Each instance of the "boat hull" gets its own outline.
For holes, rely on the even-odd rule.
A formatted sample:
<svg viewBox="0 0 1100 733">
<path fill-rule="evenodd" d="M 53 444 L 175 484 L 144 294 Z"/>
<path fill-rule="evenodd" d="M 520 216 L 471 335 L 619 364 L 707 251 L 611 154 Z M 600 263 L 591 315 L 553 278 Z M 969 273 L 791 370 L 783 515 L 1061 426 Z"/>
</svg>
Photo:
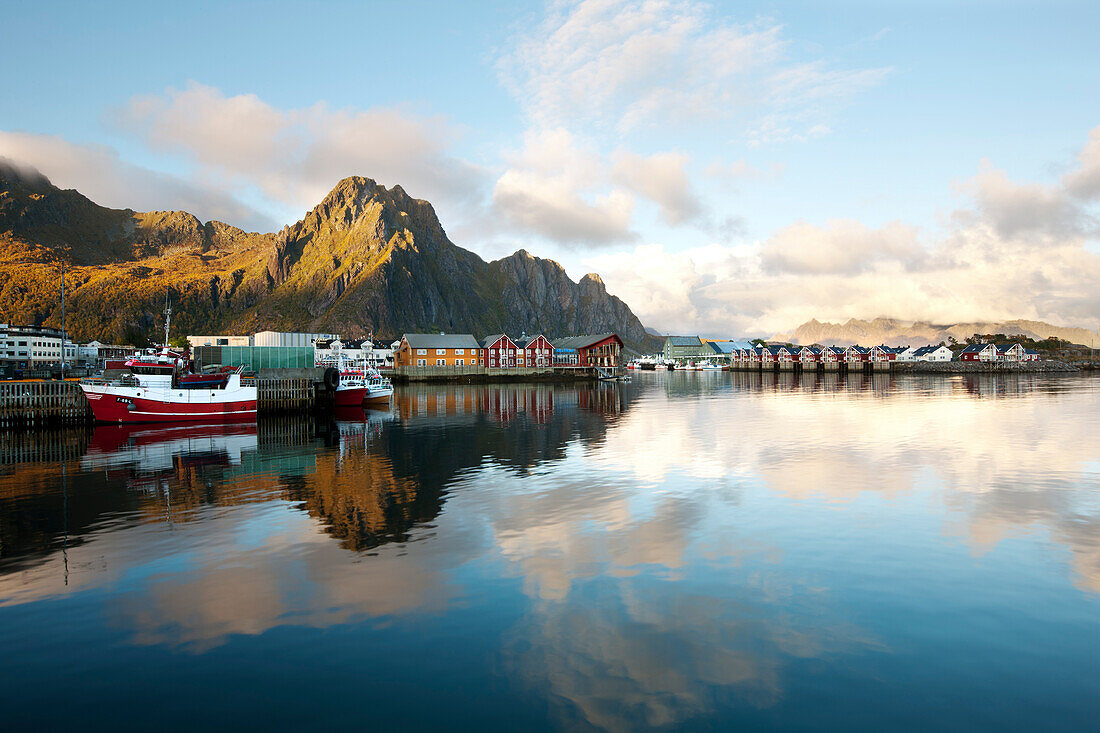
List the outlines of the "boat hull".
<svg viewBox="0 0 1100 733">
<path fill-rule="evenodd" d="M 335 392 L 334 399 L 334 405 L 337 407 L 344 407 L 357 406 L 362 404 L 367 396 L 368 391 L 366 387 L 358 387 L 347 389 L 339 389 Z"/>
<path fill-rule="evenodd" d="M 256 422 L 257 402 L 254 388 L 244 388 L 223 396 L 213 395 L 206 399 L 194 399 L 190 397 L 198 390 L 177 390 L 163 391 L 127 388 L 96 387 L 82 385 L 96 422 L 116 424 L 201 421 L 211 423 L 244 422 Z M 180 394 L 186 395 L 183 399 L 178 398 Z"/>
<path fill-rule="evenodd" d="M 388 403 L 393 393 L 393 387 L 388 387 L 379 389 L 374 388 L 369 389 L 363 401 L 367 404 L 373 404 Z"/>
</svg>

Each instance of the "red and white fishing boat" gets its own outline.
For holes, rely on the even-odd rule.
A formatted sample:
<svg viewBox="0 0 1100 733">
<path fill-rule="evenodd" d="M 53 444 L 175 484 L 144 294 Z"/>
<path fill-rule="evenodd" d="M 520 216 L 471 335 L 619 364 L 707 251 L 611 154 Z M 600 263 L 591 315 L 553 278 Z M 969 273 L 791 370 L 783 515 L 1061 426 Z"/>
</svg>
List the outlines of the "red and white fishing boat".
<svg viewBox="0 0 1100 733">
<path fill-rule="evenodd" d="M 257 388 L 243 383 L 243 366 L 218 375 L 216 380 L 200 379 L 186 373 L 186 361 L 181 354 L 167 349 L 158 352 L 136 355 L 124 363 L 127 371 L 115 380 L 83 380 L 80 385 L 98 422 L 113 423 L 179 422 L 186 421 L 225 422 L 255 421 L 257 409 Z"/>
<path fill-rule="evenodd" d="M 334 406 L 341 407 L 359 406 L 363 404 L 368 392 L 366 381 L 361 371 L 346 369 L 341 369 L 340 376 L 334 395 Z"/>
<path fill-rule="evenodd" d="M 127 359 L 122 374 L 114 380 L 83 380 L 80 385 L 98 422 L 109 423 L 138 423 L 203 421 L 209 423 L 236 422 L 255 422 L 257 412 L 257 387 L 243 383 L 243 367 L 234 367 L 217 374 L 188 375 L 187 360 L 182 354 L 167 347 L 158 352 L 151 350 Z M 165 343 L 169 340 L 171 308 L 166 302 Z"/>
</svg>

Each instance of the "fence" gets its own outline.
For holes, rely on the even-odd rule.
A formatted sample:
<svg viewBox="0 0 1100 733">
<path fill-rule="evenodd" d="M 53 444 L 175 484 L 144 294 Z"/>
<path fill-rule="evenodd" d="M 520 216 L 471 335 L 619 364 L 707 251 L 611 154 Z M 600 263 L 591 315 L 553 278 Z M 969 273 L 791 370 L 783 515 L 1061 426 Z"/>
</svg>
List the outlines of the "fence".
<svg viewBox="0 0 1100 733">
<path fill-rule="evenodd" d="M 315 390 L 313 380 L 304 378 L 256 378 L 255 382 L 257 389 L 257 408 L 259 412 L 275 412 L 304 411 L 311 410 L 315 404 Z"/>
<path fill-rule="evenodd" d="M 20 382 L 0 383 L 0 426 L 7 427 L 87 423 L 91 418 L 91 413 L 86 400 L 78 384 L 71 382 Z"/>
</svg>

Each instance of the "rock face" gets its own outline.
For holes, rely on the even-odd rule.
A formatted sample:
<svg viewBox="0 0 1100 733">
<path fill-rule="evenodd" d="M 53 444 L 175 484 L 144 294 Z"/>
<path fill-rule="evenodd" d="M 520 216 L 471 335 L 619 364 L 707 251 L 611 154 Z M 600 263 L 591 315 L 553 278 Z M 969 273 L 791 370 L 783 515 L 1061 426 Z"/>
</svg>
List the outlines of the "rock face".
<svg viewBox="0 0 1100 733">
<path fill-rule="evenodd" d="M 353 337 L 374 333 L 395 337 L 406 331 L 544 333 L 549 336 L 614 331 L 639 350 L 654 350 L 658 345 L 625 303 L 608 293 L 597 275 L 588 275 L 575 284 L 558 264 L 521 251 L 491 263 L 450 242 L 430 203 L 412 198 L 399 186 L 389 189 L 361 176 L 344 179 L 302 220 L 274 234 L 249 233 L 220 222 L 203 223 L 186 212 L 139 212 L 102 208 L 75 191 L 60 191 L 40 174 L 0 163 L 0 321 L 59 324 L 57 275 L 65 265 L 69 287 L 68 328 L 76 338 L 139 342 L 155 332 L 168 290 L 174 303 L 173 335 L 271 330 L 330 331 Z"/>
<path fill-rule="evenodd" d="M 1055 337 L 1086 346 L 1100 346 L 1100 334 L 1081 328 L 1061 327 L 1038 321 L 1018 320 L 995 322 L 975 322 L 938 325 L 917 321 L 905 321 L 887 318 L 879 318 L 871 320 L 851 319 L 842 324 L 810 320 L 789 333 L 776 335 L 771 340 L 807 345 L 816 343 L 841 345 L 862 344 L 910 345 L 943 342 L 953 338 L 961 342 L 976 333 L 988 334 L 992 333 L 1019 334 L 1038 340 Z"/>
</svg>

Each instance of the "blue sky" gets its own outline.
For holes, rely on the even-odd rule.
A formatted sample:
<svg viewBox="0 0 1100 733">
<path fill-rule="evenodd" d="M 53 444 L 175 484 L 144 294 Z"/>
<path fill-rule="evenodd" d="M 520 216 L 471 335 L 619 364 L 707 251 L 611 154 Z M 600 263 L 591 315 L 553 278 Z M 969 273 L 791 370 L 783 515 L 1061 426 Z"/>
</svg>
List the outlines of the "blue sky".
<svg viewBox="0 0 1100 733">
<path fill-rule="evenodd" d="M 575 278 L 592 269 L 655 328 L 732 335 L 784 330 L 804 320 L 881 316 L 949 321 L 1026 317 L 1096 328 L 1098 318 L 1094 173 L 1100 169 L 1100 143 L 1090 149 L 1090 134 L 1100 123 L 1100 53 L 1094 40 L 1100 9 L 1093 3 L 891 2 L 716 3 L 591 1 L 576 3 L 191 3 L 165 8 L 142 3 L 8 3 L 3 38 L 12 69 L 0 79 L 0 154 L 37 166 L 56 182 L 114 207 L 181 209 L 263 230 L 299 219 L 343 175 L 362 174 L 432 201 L 453 241 L 491 259 L 521 248 L 560 261 Z"/>
</svg>

